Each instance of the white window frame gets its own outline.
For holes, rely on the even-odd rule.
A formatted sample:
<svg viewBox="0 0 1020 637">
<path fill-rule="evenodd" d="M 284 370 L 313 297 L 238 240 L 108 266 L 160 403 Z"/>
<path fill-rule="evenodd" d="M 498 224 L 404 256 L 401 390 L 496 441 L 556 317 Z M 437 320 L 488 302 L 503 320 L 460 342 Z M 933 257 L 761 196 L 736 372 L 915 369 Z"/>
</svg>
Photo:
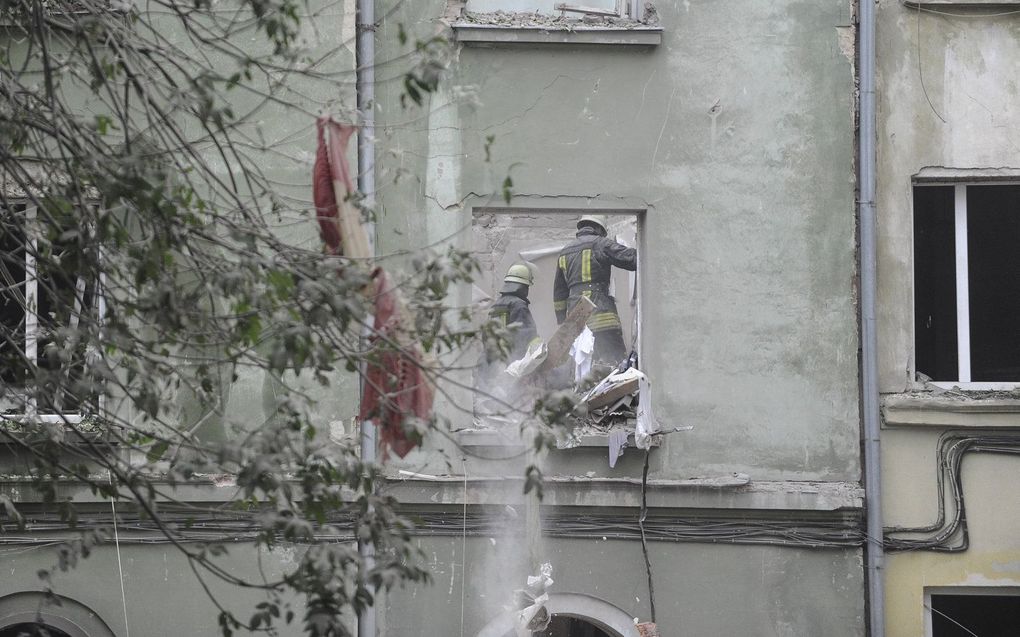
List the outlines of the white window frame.
<svg viewBox="0 0 1020 637">
<path fill-rule="evenodd" d="M 25 282 L 24 295 L 26 300 L 25 317 L 25 358 L 38 362 L 39 323 L 38 312 L 39 289 L 35 255 L 38 250 L 38 240 L 30 230 L 32 223 L 36 218 L 38 206 L 30 202 L 15 200 L 9 203 L 10 207 L 24 206 L 24 218 L 26 222 L 25 243 Z M 15 416 L 0 416 L 0 420 L 20 420 L 28 416 L 41 423 L 65 423 L 78 424 L 82 418 L 80 410 L 40 414 L 36 412 L 37 402 L 34 389 L 27 379 L 24 390 L 24 401 L 28 411 L 24 414 Z M 79 275 L 76 286 L 75 302 L 76 308 L 71 311 L 72 321 L 76 321 L 83 308 L 77 307 L 78 298 L 83 294 L 86 283 Z M 97 310 L 102 317 L 105 310 L 105 297 L 98 292 L 104 283 L 104 278 L 101 274 L 94 296 Z M 99 399 L 102 406 L 104 397 L 100 395 Z"/>
<path fill-rule="evenodd" d="M 950 183 L 926 182 L 912 184 L 914 188 L 954 186 L 954 218 L 956 289 L 958 376 L 956 381 L 941 381 L 936 379 L 928 384 L 938 387 L 949 389 L 956 387 L 967 390 L 984 391 L 1008 391 L 1020 387 L 1020 378 L 1016 381 L 990 382 L 975 382 L 971 380 L 970 326 L 969 285 L 967 188 L 971 186 L 1020 186 L 1020 182 L 1008 181 L 963 181 Z M 916 305 L 912 309 L 912 315 L 916 317 Z M 913 346 L 916 352 L 916 334 Z M 913 363 L 916 373 L 916 359 Z"/>
<path fill-rule="evenodd" d="M 1020 587 L 970 586 L 962 586 L 950 587 L 925 587 L 923 593 L 924 623 L 924 637 L 933 637 L 932 614 L 932 596 L 947 595 L 961 596 L 965 595 L 980 596 L 1020 596 Z"/>
</svg>

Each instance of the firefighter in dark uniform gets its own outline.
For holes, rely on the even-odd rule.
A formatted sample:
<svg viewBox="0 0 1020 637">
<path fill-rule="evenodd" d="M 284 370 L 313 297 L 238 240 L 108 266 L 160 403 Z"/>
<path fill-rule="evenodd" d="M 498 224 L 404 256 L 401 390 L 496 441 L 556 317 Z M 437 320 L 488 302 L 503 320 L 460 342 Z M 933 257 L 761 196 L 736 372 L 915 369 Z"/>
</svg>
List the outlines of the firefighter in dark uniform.
<svg viewBox="0 0 1020 637">
<path fill-rule="evenodd" d="M 576 240 L 562 249 L 559 254 L 554 284 L 554 309 L 558 323 L 563 323 L 568 312 L 582 296 L 588 297 L 596 307 L 587 324 L 595 338 L 593 360 L 616 366 L 628 353 L 623 339 L 622 326 L 617 310 L 615 298 L 609 295 L 610 279 L 613 266 L 635 272 L 637 265 L 636 249 L 627 247 L 607 237 L 606 217 L 598 215 L 585 215 L 577 223 Z"/>
<path fill-rule="evenodd" d="M 516 361 L 524 356 L 531 344 L 539 340 L 536 326 L 530 308 L 528 294 L 533 281 L 533 274 L 527 265 L 518 263 L 511 266 L 504 278 L 504 284 L 500 291 L 500 297 L 494 302 L 489 311 L 489 318 L 498 321 L 502 327 L 515 328 L 511 337 L 510 350 L 506 362 Z"/>
</svg>

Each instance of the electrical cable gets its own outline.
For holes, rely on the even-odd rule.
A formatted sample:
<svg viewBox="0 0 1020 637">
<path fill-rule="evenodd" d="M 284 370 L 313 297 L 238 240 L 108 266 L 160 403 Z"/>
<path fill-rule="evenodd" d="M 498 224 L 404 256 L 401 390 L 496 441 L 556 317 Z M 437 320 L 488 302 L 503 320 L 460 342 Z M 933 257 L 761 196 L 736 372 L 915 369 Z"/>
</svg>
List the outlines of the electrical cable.
<svg viewBox="0 0 1020 637">
<path fill-rule="evenodd" d="M 650 618 L 652 623 L 656 623 L 656 611 L 654 597 L 654 586 L 651 565 L 649 558 L 645 528 L 645 523 L 647 515 L 647 479 L 649 471 L 650 452 L 652 448 L 645 449 L 641 488 L 641 506 L 638 520 L 643 554 L 647 577 L 650 611 Z"/>
<path fill-rule="evenodd" d="M 937 454 L 937 512 L 935 521 L 926 525 L 911 527 L 894 526 L 885 528 L 885 547 L 892 551 L 917 550 L 930 550 L 942 552 L 963 552 L 969 548 L 969 531 L 967 523 L 961 471 L 963 458 L 970 453 L 991 453 L 1013 455 L 1020 455 L 1020 429 L 976 432 L 964 431 L 947 431 L 940 436 Z M 953 519 L 947 520 L 946 495 L 946 481 L 951 485 L 951 498 L 954 503 Z M 926 534 L 928 537 L 893 537 L 901 534 Z"/>
<path fill-rule="evenodd" d="M 115 544 L 120 585 L 125 632 L 125 637 L 130 637 L 127 606 L 126 601 L 126 595 L 124 583 L 124 575 L 122 563 L 119 534 L 118 529 L 116 507 L 116 497 L 111 497 L 110 501 Z M 114 486 L 112 472 L 108 472 L 111 486 Z"/>
</svg>

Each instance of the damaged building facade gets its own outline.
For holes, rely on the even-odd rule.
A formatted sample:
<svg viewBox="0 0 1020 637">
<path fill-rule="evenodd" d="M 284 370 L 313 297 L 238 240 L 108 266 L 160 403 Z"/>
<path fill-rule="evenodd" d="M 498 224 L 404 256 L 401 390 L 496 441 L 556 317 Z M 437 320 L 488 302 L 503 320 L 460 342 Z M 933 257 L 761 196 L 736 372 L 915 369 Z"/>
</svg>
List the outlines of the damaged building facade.
<svg viewBox="0 0 1020 637">
<path fill-rule="evenodd" d="M 637 622 L 656 622 L 662 635 L 864 635 L 865 627 L 855 242 L 854 14 L 852 2 L 586 2 L 590 10 L 573 12 L 511 0 L 377 2 L 377 60 L 405 56 L 398 28 L 417 40 L 448 32 L 462 46 L 449 74 L 419 112 L 402 108 L 402 86 L 379 67 L 376 94 L 377 213 L 376 250 L 385 256 L 450 244 L 475 251 L 484 268 L 476 284 L 457 291 L 464 306 L 495 297 L 508 264 L 528 260 L 536 270 L 530 305 L 542 339 L 556 328 L 552 291 L 559 250 L 573 239 L 581 215 L 606 214 L 613 237 L 637 250 L 637 272 L 616 271 L 612 283 L 623 335 L 647 383 L 599 411 L 600 422 L 539 459 L 546 480 L 541 504 L 522 495 L 528 446 L 508 431 L 437 396 L 435 411 L 449 423 L 449 436 L 429 436 L 423 447 L 387 464 L 387 490 L 423 522 L 415 541 L 426 553 L 434 584 L 397 590 L 379 599 L 376 618 L 379 635 L 462 635 L 502 637 L 512 629 L 506 608 L 539 563 L 553 565 L 546 606 L 553 618 L 549 634 L 634 637 Z M 60 581 L 68 610 L 86 635 L 182 633 L 213 634 L 215 611 L 171 547 L 146 543 L 151 533 L 135 529 L 117 551 L 105 544 Z M 52 555 L 11 545 L 4 554 L 0 617 L 27 617 L 39 586 L 36 570 L 52 566 Z M 274 390 L 269 379 L 242 377 L 227 399 L 227 413 L 257 423 Z M 323 45 L 345 52 L 336 65 L 352 68 L 353 13 L 339 8 L 321 15 L 339 25 L 335 32 L 318 25 Z M 321 397 L 319 420 L 342 428 L 357 411 L 357 387 Z M 276 158 L 269 166 L 290 189 L 307 188 L 307 167 Z M 662 430 L 645 455 L 632 434 L 642 408 Z M 275 109 L 282 149 L 309 148 L 312 134 L 290 134 L 287 114 Z M 32 502 L 30 481 L 10 478 L 3 487 L 13 500 Z M 281 547 L 261 560 L 271 575 L 294 559 Z M 213 480 L 193 498 L 215 501 L 232 488 Z M 251 572 L 256 561 L 239 548 L 226 559 L 240 572 Z M 108 520 L 109 504 L 98 498 L 83 514 Z M 67 537 L 61 529 L 35 529 L 34 543 Z M 70 482 L 64 494 L 87 500 L 90 495 Z M 228 599 L 243 604 L 242 592 L 220 591 Z"/>
<path fill-rule="evenodd" d="M 638 637 L 638 623 L 655 621 L 661 635 L 862 636 L 869 633 L 858 318 L 857 7 L 853 1 L 586 0 L 581 8 L 551 0 L 378 0 L 375 102 L 376 252 L 399 256 L 451 245 L 474 253 L 481 275 L 453 299 L 481 321 L 511 265 L 526 262 L 535 277 L 528 296 L 539 337 L 549 342 L 558 328 L 553 280 L 582 215 L 606 215 L 609 237 L 637 250 L 637 271 L 613 270 L 611 287 L 623 336 L 641 374 L 623 392 L 602 391 L 556 450 L 535 457 L 510 421 L 470 394 L 479 379 L 465 370 L 462 391 L 437 395 L 435 410 L 448 430 L 386 466 L 386 490 L 422 523 L 415 534 L 434 581 L 379 596 L 377 634 L 500 637 L 514 633 L 508 605 L 542 563 L 552 565 L 533 592 L 546 593 L 553 637 Z M 984 280 L 1003 288 L 1015 258 L 960 261 L 960 254 L 1006 253 L 1014 238 L 1020 176 L 1014 111 L 1020 23 L 1017 2 L 944 1 L 878 4 L 878 336 L 885 544 L 885 631 L 892 635 L 954 636 L 938 617 L 997 616 L 1020 595 L 1017 501 L 1003 502 L 1016 471 L 1015 329 Z M 119 551 L 102 545 L 60 583 L 80 636 L 178 633 L 215 634 L 215 611 L 173 549 L 150 543 L 153 533 L 133 528 Z M 67 529 L 45 526 L 0 548 L 0 619 L 30 616 L 40 568 L 52 567 L 52 555 L 33 548 L 68 537 Z M 387 65 L 408 55 L 403 33 L 413 42 L 444 33 L 459 45 L 449 74 L 419 110 L 404 108 L 405 87 Z M 354 1 L 318 14 L 316 36 L 339 70 L 353 72 Z M 225 401 L 232 418 L 256 423 L 269 412 L 274 388 L 270 379 L 242 376 Z M 318 423 L 338 436 L 351 435 L 358 404 L 358 384 L 320 396 Z M 281 109 L 268 111 L 282 149 L 296 156 L 313 145 L 313 135 Z M 308 163 L 279 156 L 266 167 L 293 196 L 307 198 Z M 1 469 L 3 493 L 24 504 L 38 498 L 15 470 Z M 64 494 L 88 501 L 82 515 L 108 520 L 109 504 L 69 481 Z M 542 502 L 523 494 L 525 467 L 538 461 L 545 477 Z M 213 480 L 187 497 L 214 503 L 227 499 L 231 484 Z M 262 557 L 269 574 L 293 564 L 293 548 L 282 547 Z M 239 572 L 253 572 L 253 557 L 240 549 L 224 559 Z M 661 430 L 643 450 L 635 433 L 642 419 Z M 450 365 L 472 368 L 480 353 L 472 349 Z M 308 224 L 291 232 L 315 241 L 315 229 Z M 223 590 L 225 598 L 244 605 L 243 593 Z M 1007 342 L 971 338 L 980 329 Z M 6 448 L 0 462 L 18 463 Z"/>
<path fill-rule="evenodd" d="M 854 15 L 850 2 L 785 3 L 737 2 L 578 3 L 613 14 L 555 11 L 539 2 L 475 0 L 396 4 L 391 20 L 424 38 L 445 20 L 462 46 L 454 72 L 428 104 L 428 115 L 407 128 L 396 85 L 379 85 L 377 120 L 380 171 L 401 169 L 406 176 L 380 194 L 379 247 L 382 254 L 450 242 L 475 251 L 484 269 L 474 290 L 462 290 L 462 305 L 497 296 L 506 268 L 516 261 L 532 262 L 537 277 L 529 298 L 540 336 L 547 340 L 555 329 L 552 287 L 559 248 L 572 241 L 580 215 L 605 213 L 613 222 L 610 234 L 638 249 L 637 277 L 617 269 L 613 286 L 626 337 L 638 350 L 638 367 L 648 379 L 651 411 L 664 432 L 649 451 L 646 528 L 649 574 L 638 529 L 645 453 L 630 442 L 612 468 L 614 431 L 635 427 L 627 412 L 540 459 L 546 478 L 539 539 L 528 541 L 529 501 L 520 493 L 527 447 L 483 418 L 452 415 L 453 440 L 429 439 L 424 448 L 391 465 L 402 501 L 448 520 L 449 536 L 418 539 L 434 563 L 437 585 L 390 594 L 380 616 L 387 634 L 508 635 L 507 599 L 527 580 L 531 561 L 553 565 L 549 607 L 564 618 L 549 635 L 638 635 L 634 622 L 656 620 L 661 634 L 864 635 L 865 620 L 856 307 L 854 136 Z M 385 26 L 376 36 L 386 58 L 396 55 Z"/>
</svg>

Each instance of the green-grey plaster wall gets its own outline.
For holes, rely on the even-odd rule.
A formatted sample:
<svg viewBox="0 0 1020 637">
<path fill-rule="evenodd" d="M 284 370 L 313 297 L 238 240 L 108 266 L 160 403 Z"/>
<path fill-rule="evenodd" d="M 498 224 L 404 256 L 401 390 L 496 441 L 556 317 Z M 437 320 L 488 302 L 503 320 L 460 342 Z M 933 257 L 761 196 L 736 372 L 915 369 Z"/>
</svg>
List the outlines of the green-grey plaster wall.
<svg viewBox="0 0 1020 637">
<path fill-rule="evenodd" d="M 56 553 L 47 547 L 26 547 L 14 545 L 0 546 L 0 599 L 15 592 L 43 591 L 37 572 L 41 569 L 53 570 L 52 583 L 54 592 L 79 602 L 95 612 L 118 637 L 129 634 L 141 637 L 164 637 L 174 635 L 191 635 L 209 637 L 221 635 L 217 622 L 219 610 L 200 584 L 188 563 L 179 550 L 168 544 L 123 544 L 120 549 L 120 565 L 116 548 L 109 544 L 94 549 L 91 555 L 66 572 L 56 570 Z M 218 558 L 216 563 L 234 576 L 249 578 L 254 582 L 281 578 L 296 562 L 298 547 L 281 547 L 263 553 L 260 560 L 251 545 L 227 545 L 229 554 Z M 227 584 L 206 573 L 203 578 L 211 593 L 223 607 L 236 613 L 239 618 L 248 619 L 259 602 L 267 600 L 263 593 Z M 278 626 L 281 635 L 300 635 L 304 609 L 299 600 L 293 600 L 294 624 Z M 130 534 L 122 529 L 121 539 L 127 542 Z M 127 607 L 127 631 L 125 627 L 124 603 Z M 123 576 L 124 597 L 121 596 L 121 572 Z"/>
<path fill-rule="evenodd" d="M 666 477 L 746 471 L 753 479 L 857 480 L 859 475 L 856 311 L 854 301 L 853 52 L 841 48 L 840 28 L 850 24 L 850 3 L 839 0 L 817 2 L 659 2 L 664 41 L 657 47 L 538 45 L 463 48 L 447 86 L 420 111 L 400 109 L 396 81 L 379 86 L 380 156 L 392 160 L 382 176 L 379 245 L 384 253 L 453 236 L 463 244 L 471 206 L 500 206 L 499 186 L 507 173 L 513 177 L 516 206 L 645 208 L 642 254 L 643 366 L 654 382 L 654 412 L 667 425 L 694 424 L 694 432 L 668 438 L 656 459 L 655 474 Z M 396 23 L 420 35 L 434 33 L 442 1 L 400 4 L 377 35 L 382 60 L 397 58 Z M 492 161 L 486 164 L 484 145 L 492 135 Z"/>
<path fill-rule="evenodd" d="M 711 546 L 652 542 L 649 547 L 654 579 L 657 622 L 663 635 L 741 635 L 769 637 L 800 635 L 860 636 L 863 632 L 863 586 L 860 551 L 811 550 L 748 546 Z M 474 635 L 511 604 L 513 588 L 522 588 L 526 574 L 515 566 L 511 552 L 501 547 L 504 537 L 487 538 L 432 538 L 419 541 L 429 559 L 435 585 L 389 593 L 383 623 L 387 635 Z M 554 565 L 552 592 L 577 592 L 595 596 L 646 622 L 649 616 L 648 591 L 640 542 L 546 539 L 544 557 Z"/>
</svg>

